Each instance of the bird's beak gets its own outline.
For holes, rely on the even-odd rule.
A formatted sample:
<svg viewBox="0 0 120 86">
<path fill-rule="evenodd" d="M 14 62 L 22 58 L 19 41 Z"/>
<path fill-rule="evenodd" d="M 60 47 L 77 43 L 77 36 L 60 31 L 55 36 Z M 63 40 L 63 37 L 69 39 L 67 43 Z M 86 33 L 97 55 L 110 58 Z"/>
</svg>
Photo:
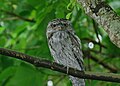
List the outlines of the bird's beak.
<svg viewBox="0 0 120 86">
<path fill-rule="evenodd" d="M 60 24 L 57 28 L 59 29 L 57 30 L 63 30 L 65 28 L 61 25 Z"/>
<path fill-rule="evenodd" d="M 58 30 L 62 30 L 62 27 L 58 27 Z"/>
</svg>

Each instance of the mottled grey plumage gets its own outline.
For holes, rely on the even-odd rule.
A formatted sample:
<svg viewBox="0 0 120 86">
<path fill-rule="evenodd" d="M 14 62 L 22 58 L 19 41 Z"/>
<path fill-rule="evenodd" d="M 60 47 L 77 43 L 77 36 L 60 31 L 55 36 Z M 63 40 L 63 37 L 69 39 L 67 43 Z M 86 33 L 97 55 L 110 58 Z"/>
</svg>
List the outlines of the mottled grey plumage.
<svg viewBox="0 0 120 86">
<path fill-rule="evenodd" d="M 48 41 L 48 46 L 49 44 L 50 51 L 53 57 L 56 62 L 64 65 L 68 67 L 71 67 L 82 71 L 84 70 L 83 65 L 83 61 L 81 47 L 79 38 L 75 35 L 74 30 L 72 28 L 70 21 L 69 21 L 66 19 L 55 19 L 50 22 L 49 23 L 47 27 L 47 31 L 46 33 Z M 85 84 L 84 79 L 80 79 L 76 77 L 70 76 L 69 76 L 72 82 L 73 86 L 85 86 Z"/>
</svg>

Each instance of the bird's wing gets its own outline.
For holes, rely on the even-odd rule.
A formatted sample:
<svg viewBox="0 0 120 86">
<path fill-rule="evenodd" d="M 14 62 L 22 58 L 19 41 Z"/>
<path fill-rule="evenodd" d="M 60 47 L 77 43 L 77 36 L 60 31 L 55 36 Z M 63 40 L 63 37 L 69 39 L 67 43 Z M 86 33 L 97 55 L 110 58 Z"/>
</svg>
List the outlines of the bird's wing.
<svg viewBox="0 0 120 86">
<path fill-rule="evenodd" d="M 79 64 L 82 70 L 84 70 L 83 65 L 83 56 L 81 48 L 81 42 L 77 35 L 76 35 L 72 33 L 71 32 L 69 36 L 71 36 L 69 38 L 71 39 L 72 47 L 73 48 L 71 48 L 75 58 Z"/>
<path fill-rule="evenodd" d="M 66 66 L 72 67 L 76 68 L 80 70 L 83 70 L 83 65 L 82 52 L 80 46 L 80 41 L 78 37 L 71 33 L 71 34 L 65 32 L 63 33 L 55 33 L 51 38 L 49 41 L 49 45 L 51 53 L 55 60 L 57 62 Z"/>
</svg>

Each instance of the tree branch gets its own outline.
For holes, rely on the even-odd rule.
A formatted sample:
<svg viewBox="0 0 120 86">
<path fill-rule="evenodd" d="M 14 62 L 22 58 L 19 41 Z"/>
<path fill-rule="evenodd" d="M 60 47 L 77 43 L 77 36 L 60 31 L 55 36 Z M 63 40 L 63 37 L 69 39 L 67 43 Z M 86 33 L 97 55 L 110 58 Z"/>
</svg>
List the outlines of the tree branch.
<svg viewBox="0 0 120 86">
<path fill-rule="evenodd" d="M 37 67 L 42 67 L 50 69 L 55 71 L 59 71 L 59 72 L 74 76 L 80 78 L 88 79 L 97 80 L 105 81 L 114 82 L 120 83 L 120 75 L 116 74 L 108 73 L 104 74 L 106 73 L 96 73 L 88 72 L 84 72 L 71 68 L 70 67 L 68 72 L 67 69 L 67 67 L 63 67 L 65 66 L 59 64 L 55 62 L 51 62 L 48 60 L 44 60 L 33 57 L 22 53 L 6 49 L 2 48 L 0 48 L 0 54 L 3 55 L 8 56 L 22 60 L 32 64 Z"/>
<path fill-rule="evenodd" d="M 101 65 L 105 68 L 109 70 L 114 73 L 118 72 L 118 70 L 114 67 L 110 65 L 105 63 L 101 60 L 93 56 L 90 56 L 91 59 Z"/>
<path fill-rule="evenodd" d="M 116 68 L 109 64 L 104 62 L 101 60 L 91 55 L 89 51 L 83 51 L 83 53 L 85 56 L 86 57 L 87 57 L 91 59 L 97 63 L 101 65 L 105 68 L 109 70 L 109 71 L 113 73 L 117 73 L 118 72 L 117 68 Z"/>
<path fill-rule="evenodd" d="M 95 20 L 98 24 L 102 26 L 107 33 L 108 33 L 109 37 L 114 44 L 120 48 L 120 16 L 115 13 L 115 12 L 109 5 L 104 2 L 104 0 L 79 0 L 77 1 L 81 4 L 85 11 L 87 15 L 88 15 Z"/>
<path fill-rule="evenodd" d="M 25 18 L 14 13 L 7 11 L 6 11 L 2 9 L 0 9 L 0 11 L 1 11 L 7 14 L 8 15 L 10 15 L 18 18 L 19 19 L 26 21 L 35 23 L 37 21 L 34 20 Z"/>
<path fill-rule="evenodd" d="M 101 44 L 101 39 L 100 41 L 98 30 L 99 28 L 97 23 L 93 20 L 93 27 L 96 34 L 96 36 L 98 40 L 98 44 Z M 102 48 L 103 47 L 99 46 L 100 47 L 99 51 L 102 52 Z"/>
</svg>

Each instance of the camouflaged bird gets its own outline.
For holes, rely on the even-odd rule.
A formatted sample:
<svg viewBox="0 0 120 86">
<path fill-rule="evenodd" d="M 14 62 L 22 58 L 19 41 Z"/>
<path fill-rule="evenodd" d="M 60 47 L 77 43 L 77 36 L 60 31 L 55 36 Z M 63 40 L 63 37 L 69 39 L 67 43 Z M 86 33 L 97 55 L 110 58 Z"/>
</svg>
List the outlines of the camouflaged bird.
<svg viewBox="0 0 120 86">
<path fill-rule="evenodd" d="M 84 71 L 83 65 L 83 61 L 81 47 L 80 40 L 76 34 L 75 36 L 75 33 L 69 20 L 65 19 L 55 19 L 51 21 L 48 24 L 46 33 L 49 47 L 51 54 L 56 62 L 65 66 L 74 68 L 79 70 Z M 85 82 L 84 79 L 82 79 L 75 77 L 69 75 L 70 79 L 72 82 L 73 86 L 85 86 Z"/>
</svg>

